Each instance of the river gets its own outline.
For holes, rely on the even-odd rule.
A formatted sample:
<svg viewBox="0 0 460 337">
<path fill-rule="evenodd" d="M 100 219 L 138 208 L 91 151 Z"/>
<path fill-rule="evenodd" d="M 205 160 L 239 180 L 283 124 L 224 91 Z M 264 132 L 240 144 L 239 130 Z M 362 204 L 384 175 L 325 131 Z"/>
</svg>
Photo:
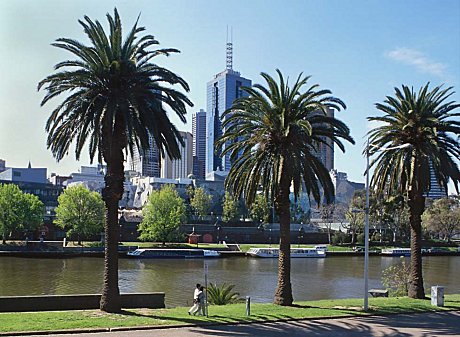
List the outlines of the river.
<svg viewBox="0 0 460 337">
<path fill-rule="evenodd" d="M 81 294 L 100 293 L 103 276 L 103 258 L 42 259 L 34 258 L 0 257 L 0 296 L 38 295 L 43 294 Z M 165 292 L 167 307 L 189 305 L 195 284 L 204 282 L 203 260 L 145 260 L 119 259 L 119 284 L 121 292 Z M 293 295 L 295 300 L 308 300 L 362 297 L 364 288 L 363 273 L 363 256 L 341 257 L 332 256 L 325 258 L 292 259 L 292 274 Z M 272 302 L 277 279 L 277 259 L 262 259 L 246 257 L 232 257 L 206 260 L 208 264 L 208 281 L 215 283 L 235 284 L 235 290 L 242 296 L 251 296 L 253 302 Z M 423 260 L 425 291 L 429 291 L 431 285 L 444 285 L 446 293 L 460 293 L 460 256 L 425 256 Z M 399 258 L 389 257 L 371 256 L 369 262 L 369 288 L 381 288 L 381 271 L 392 264 L 398 262 Z"/>
</svg>

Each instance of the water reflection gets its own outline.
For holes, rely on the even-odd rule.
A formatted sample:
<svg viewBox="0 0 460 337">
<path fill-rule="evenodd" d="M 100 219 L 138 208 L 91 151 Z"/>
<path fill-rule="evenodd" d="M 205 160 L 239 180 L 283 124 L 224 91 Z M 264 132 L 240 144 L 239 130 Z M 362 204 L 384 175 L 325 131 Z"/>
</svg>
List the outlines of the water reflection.
<svg viewBox="0 0 460 337">
<path fill-rule="evenodd" d="M 96 258 L 48 259 L 36 259 L 0 257 L 0 296 L 15 295 L 97 293 L 101 291 L 103 272 L 103 259 Z M 204 283 L 204 260 L 142 260 L 120 259 L 119 264 L 119 283 L 121 292 L 165 292 L 167 306 L 190 305 L 194 286 L 198 282 Z M 358 297 L 363 297 L 363 257 L 329 257 L 324 259 L 292 259 L 292 275 L 291 273 L 294 299 L 299 300 Z M 235 289 L 242 296 L 251 296 L 254 302 L 271 302 L 277 282 L 277 271 L 278 263 L 276 259 L 260 259 L 240 257 L 208 260 L 208 282 L 235 284 Z M 424 280 L 427 292 L 431 285 L 444 285 L 447 293 L 460 293 L 460 282 L 458 282 L 458 270 L 460 270 L 460 257 L 451 256 L 447 257 L 423 257 Z M 400 258 L 371 256 L 369 262 L 369 288 L 381 287 L 381 271 L 391 265 L 398 262 Z"/>
</svg>

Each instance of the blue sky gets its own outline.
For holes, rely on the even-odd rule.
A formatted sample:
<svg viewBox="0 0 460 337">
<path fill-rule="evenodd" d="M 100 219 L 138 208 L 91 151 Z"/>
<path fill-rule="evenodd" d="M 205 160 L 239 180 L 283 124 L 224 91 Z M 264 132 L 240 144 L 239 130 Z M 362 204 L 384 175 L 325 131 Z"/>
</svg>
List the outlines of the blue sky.
<svg viewBox="0 0 460 337">
<path fill-rule="evenodd" d="M 30 159 L 34 167 L 49 167 L 49 173 L 67 174 L 90 162 L 86 154 L 79 163 L 75 161 L 73 152 L 58 164 L 46 147 L 45 122 L 51 110 L 51 106 L 40 108 L 39 103 L 44 93 L 36 91 L 37 83 L 51 72 L 55 64 L 70 57 L 66 53 L 49 45 L 58 37 L 69 37 L 87 42 L 78 22 L 85 14 L 106 24 L 105 14 L 117 6 L 126 29 L 130 28 L 140 12 L 140 24 L 159 40 L 162 47 L 175 47 L 182 53 L 155 60 L 185 78 L 191 86 L 190 98 L 196 105 L 189 110 L 188 122 L 185 126 L 172 116 L 179 129 L 191 131 L 191 112 L 205 107 L 206 95 L 206 82 L 225 68 L 226 26 L 233 26 L 234 69 L 254 82 L 261 83 L 260 71 L 274 74 L 276 67 L 293 79 L 301 72 L 312 76 L 311 81 L 329 89 L 347 104 L 347 110 L 335 115 L 347 123 L 356 142 L 355 146 L 347 145 L 345 155 L 336 151 L 335 165 L 338 170 L 347 172 L 351 180 L 364 181 L 365 160 L 361 155 L 365 134 L 371 126 L 365 117 L 377 114 L 374 103 L 383 101 L 386 95 L 392 95 L 394 87 L 404 84 L 418 88 L 429 81 L 434 85 L 444 84 L 459 92 L 460 76 L 460 0 L 356 1 L 276 1 L 272 0 L 230 1 L 44 1 L 1 0 L 0 6 L 0 158 L 7 160 L 7 166 L 25 167 Z M 460 102 L 460 96 L 457 92 L 452 98 Z"/>
</svg>

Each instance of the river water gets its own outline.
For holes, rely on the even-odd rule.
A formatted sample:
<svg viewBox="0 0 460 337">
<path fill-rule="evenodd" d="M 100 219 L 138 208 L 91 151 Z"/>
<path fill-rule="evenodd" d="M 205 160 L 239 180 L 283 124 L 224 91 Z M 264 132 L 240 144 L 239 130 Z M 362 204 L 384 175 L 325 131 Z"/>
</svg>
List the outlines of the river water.
<svg viewBox="0 0 460 337">
<path fill-rule="evenodd" d="M 103 258 L 38 259 L 7 257 L 0 257 L 0 296 L 54 294 L 83 294 L 100 293 L 103 276 Z M 165 292 L 167 307 L 190 305 L 195 283 L 204 283 L 204 261 L 199 259 L 189 260 L 149 260 L 119 259 L 119 284 L 121 292 Z M 339 257 L 333 256 L 325 258 L 292 259 L 292 272 L 291 274 L 294 300 L 308 300 L 362 297 L 364 288 L 363 273 L 363 257 Z M 234 289 L 242 296 L 250 296 L 253 302 L 271 302 L 277 282 L 277 259 L 262 259 L 246 257 L 232 257 L 206 260 L 208 264 L 208 281 L 219 284 L 224 283 L 236 285 Z M 445 293 L 460 293 L 460 256 L 425 256 L 423 260 L 424 281 L 427 293 L 432 285 L 445 285 Z M 371 256 L 369 260 L 369 288 L 381 288 L 381 271 L 391 265 L 398 262 L 399 258 L 389 257 Z"/>
</svg>

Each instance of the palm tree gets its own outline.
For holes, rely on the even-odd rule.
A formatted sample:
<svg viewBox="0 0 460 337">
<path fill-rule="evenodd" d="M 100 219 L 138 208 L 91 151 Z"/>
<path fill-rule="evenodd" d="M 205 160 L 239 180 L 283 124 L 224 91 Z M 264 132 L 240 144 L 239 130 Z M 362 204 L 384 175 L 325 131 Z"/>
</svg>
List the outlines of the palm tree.
<svg viewBox="0 0 460 337">
<path fill-rule="evenodd" d="M 182 143 L 178 130 L 169 121 L 164 105 L 173 110 L 185 123 L 186 105 L 193 105 L 186 96 L 171 86 L 177 84 L 188 92 L 189 88 L 183 79 L 170 71 L 150 62 L 155 56 L 179 52 L 175 49 L 157 49 L 151 48 L 160 43 L 151 35 L 138 35 L 146 29 L 139 26 L 137 21 L 124 39 L 122 37 L 122 24 L 116 8 L 113 16 L 107 14 L 110 31 L 108 36 L 99 21 L 94 22 L 87 16 L 79 21 L 90 41 L 89 47 L 73 39 L 63 38 L 57 39 L 53 46 L 69 51 L 77 59 L 63 61 L 55 66 L 55 73 L 47 77 L 38 84 L 38 89 L 44 88 L 46 94 L 41 103 L 42 106 L 52 99 L 62 94 L 67 95 L 51 113 L 46 125 L 48 135 L 47 144 L 58 162 L 68 153 L 71 144 L 75 139 L 75 154 L 78 161 L 86 142 L 89 138 L 89 154 L 92 162 L 97 153 L 98 162 L 106 162 L 105 187 L 103 191 L 107 218 L 105 230 L 106 245 L 105 254 L 104 284 L 100 308 L 108 312 L 116 312 L 121 310 L 119 297 L 118 278 L 118 241 L 119 237 L 118 214 L 118 205 L 123 193 L 124 169 L 124 153 L 132 152 L 135 147 L 145 149 L 149 147 L 149 136 L 152 136 L 163 156 L 166 151 L 171 158 L 180 158 L 178 141 Z"/>
<path fill-rule="evenodd" d="M 269 88 L 257 84 L 250 88 L 243 88 L 249 96 L 237 99 L 229 110 L 222 115 L 224 134 L 216 144 L 223 149 L 222 155 L 229 153 L 232 161 L 232 166 L 225 182 L 226 187 L 237 196 L 243 195 L 249 207 L 253 202 L 258 190 L 262 189 L 265 198 L 274 200 L 275 208 L 280 220 L 280 248 L 278 272 L 278 283 L 273 303 L 281 305 L 291 305 L 293 301 L 290 277 L 290 189 L 292 185 L 296 198 L 302 187 L 320 204 L 322 189 L 328 204 L 333 200 L 334 189 L 328 171 L 317 157 L 319 146 L 331 146 L 335 143 L 344 152 L 344 147 L 341 138 L 353 143 L 348 127 L 342 122 L 327 115 L 327 107 L 339 110 L 346 107 L 342 101 L 329 95 L 330 90 L 319 90 L 318 84 L 308 85 L 309 77 L 302 77 L 301 73 L 292 87 L 284 79 L 281 73 L 278 69 L 279 84 L 267 73 L 261 73 Z"/>
<path fill-rule="evenodd" d="M 425 298 L 422 273 L 421 248 L 421 216 L 425 207 L 425 195 L 430 189 L 430 172 L 433 172 L 439 184 L 447 190 L 447 183 L 451 178 L 458 193 L 458 183 L 460 179 L 460 172 L 455 160 L 460 157 L 460 144 L 457 138 L 460 134 L 460 122 L 451 118 L 460 116 L 460 113 L 453 113 L 460 105 L 452 101 L 446 101 L 453 93 L 450 88 L 444 89 L 439 86 L 430 91 L 428 82 L 417 94 L 414 89 L 403 85 L 401 90 L 395 87 L 395 97 L 387 96 L 385 102 L 376 104 L 376 108 L 382 112 L 384 116 L 374 117 L 368 117 L 368 121 L 376 121 L 383 124 L 369 132 L 369 144 L 365 150 L 371 155 L 384 148 L 370 164 L 375 167 L 371 183 L 378 193 L 391 195 L 399 192 L 407 197 L 410 214 L 411 240 L 411 270 L 409 292 L 409 296 L 413 298 Z"/>
</svg>

